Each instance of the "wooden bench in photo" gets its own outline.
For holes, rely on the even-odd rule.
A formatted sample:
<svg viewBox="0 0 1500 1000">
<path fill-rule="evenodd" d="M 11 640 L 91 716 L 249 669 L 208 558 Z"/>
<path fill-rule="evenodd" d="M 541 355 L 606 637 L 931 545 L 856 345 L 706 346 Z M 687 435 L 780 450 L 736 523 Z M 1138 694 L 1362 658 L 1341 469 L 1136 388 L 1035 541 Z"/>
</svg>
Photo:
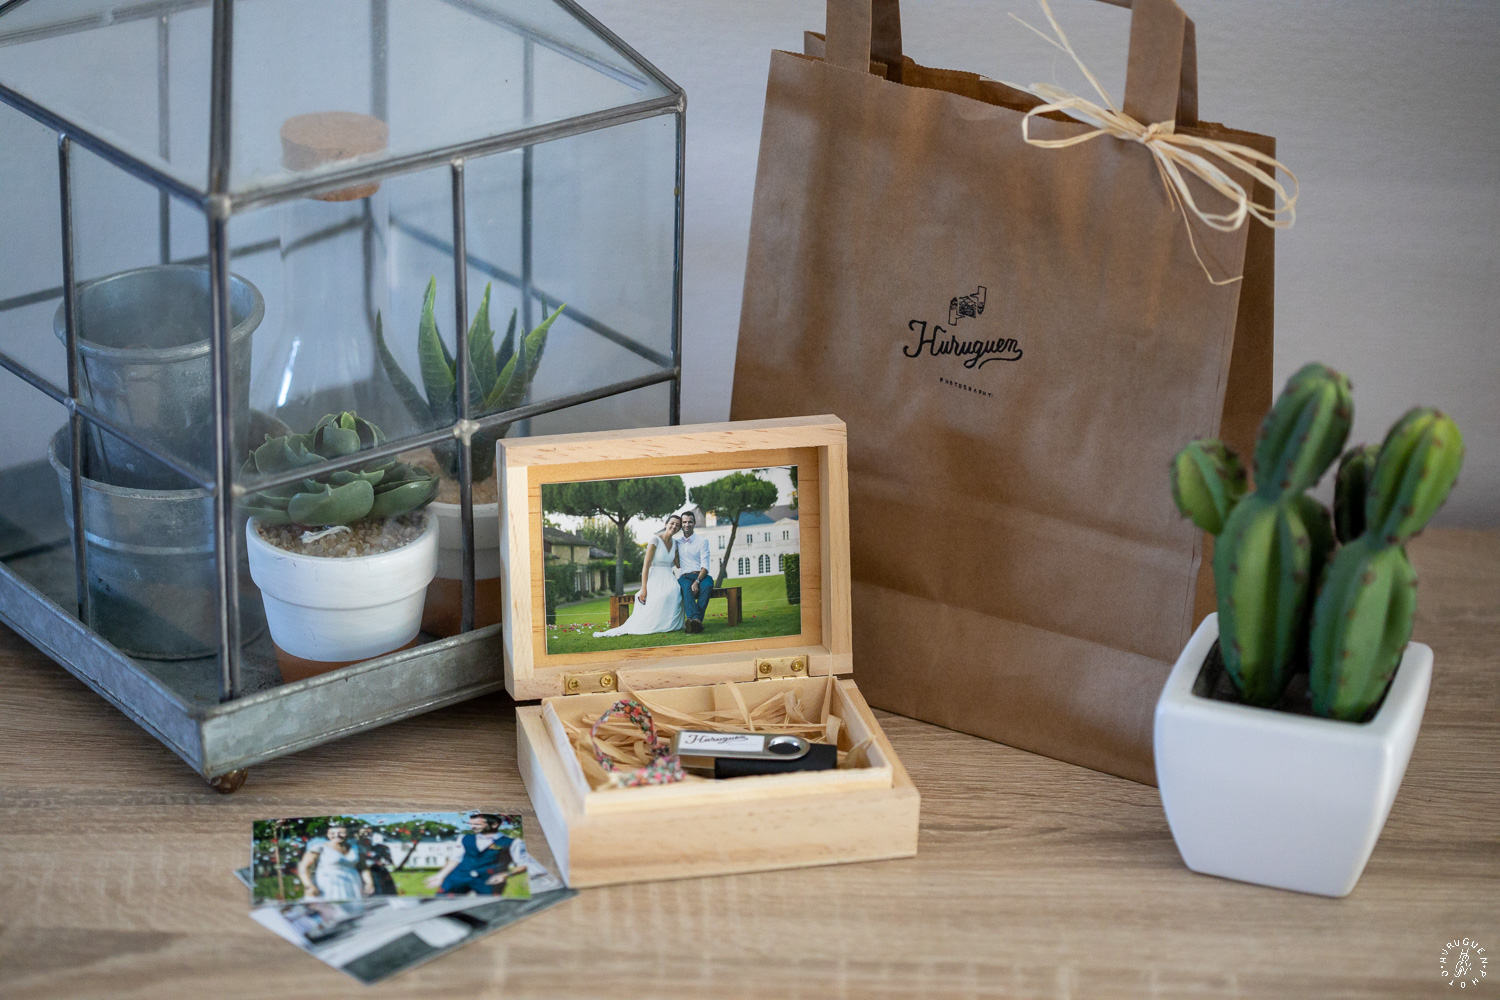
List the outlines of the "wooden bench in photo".
<svg viewBox="0 0 1500 1000">
<path fill-rule="evenodd" d="M 730 627 L 738 625 L 742 619 L 742 588 L 738 586 L 712 589 L 709 600 L 724 598 L 727 604 L 727 622 Z M 634 593 L 625 595 L 610 595 L 610 628 L 616 628 L 623 624 L 630 615 L 635 598 Z"/>
<path fill-rule="evenodd" d="M 624 623 L 629 616 L 636 596 L 632 594 L 610 596 L 610 628 L 617 628 Z"/>
<path fill-rule="evenodd" d="M 726 598 L 728 626 L 733 627 L 740 623 L 742 616 L 742 588 L 738 586 L 733 587 L 713 588 L 709 599 Z"/>
</svg>

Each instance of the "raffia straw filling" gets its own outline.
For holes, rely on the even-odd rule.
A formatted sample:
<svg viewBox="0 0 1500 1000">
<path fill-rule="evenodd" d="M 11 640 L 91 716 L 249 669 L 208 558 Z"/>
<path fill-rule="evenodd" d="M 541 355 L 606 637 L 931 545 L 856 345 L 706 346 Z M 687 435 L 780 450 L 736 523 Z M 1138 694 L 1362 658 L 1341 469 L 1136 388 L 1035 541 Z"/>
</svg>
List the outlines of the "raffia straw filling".
<svg viewBox="0 0 1500 1000">
<path fill-rule="evenodd" d="M 809 706 L 797 692 L 789 689 L 778 698 L 769 698 L 752 710 L 748 707 L 739 684 L 726 682 L 718 686 L 726 696 L 720 703 L 734 706 L 700 712 L 686 712 L 655 700 L 650 694 L 622 685 L 621 696 L 638 700 L 652 713 L 658 735 L 667 742 L 678 732 L 685 729 L 725 732 L 748 732 L 798 735 L 816 743 L 837 745 L 848 729 L 833 711 L 833 677 L 829 678 L 815 704 Z M 621 767 L 640 768 L 651 762 L 642 731 L 635 724 L 615 715 L 602 724 L 593 738 L 602 753 Z M 589 733 L 603 711 L 584 715 L 577 723 L 560 719 L 591 788 L 600 789 L 607 785 L 610 777 L 593 756 Z M 839 768 L 870 766 L 867 750 L 870 739 L 839 752 Z M 712 780 L 689 775 L 687 781 Z"/>
</svg>

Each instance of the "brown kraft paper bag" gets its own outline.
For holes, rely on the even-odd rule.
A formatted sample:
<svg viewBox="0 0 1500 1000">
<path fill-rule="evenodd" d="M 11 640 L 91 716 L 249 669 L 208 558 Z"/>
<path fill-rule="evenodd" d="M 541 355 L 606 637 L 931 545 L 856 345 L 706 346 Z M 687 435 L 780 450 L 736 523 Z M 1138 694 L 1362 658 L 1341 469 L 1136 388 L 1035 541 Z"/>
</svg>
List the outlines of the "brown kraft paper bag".
<svg viewBox="0 0 1500 1000">
<path fill-rule="evenodd" d="M 1165 678 L 1196 622 L 1214 606 L 1203 535 L 1177 514 L 1168 489 L 1168 461 L 1192 437 L 1219 436 L 1247 456 L 1271 393 L 1274 231 L 1256 223 L 1225 233 L 1194 223 L 1195 247 L 1145 145 L 1108 136 L 1063 149 L 1038 149 L 1022 139 L 1022 114 L 1043 102 L 1022 91 L 972 74 L 925 68 L 902 55 L 896 0 L 829 0 L 827 41 L 809 33 L 806 54 L 772 53 L 758 167 L 731 414 L 734 419 L 834 412 L 848 423 L 855 652 L 860 687 L 877 707 L 1144 782 L 1154 782 L 1151 736 L 1154 704 Z M 1123 111 L 1142 123 L 1176 120 L 1179 132 L 1236 142 L 1274 156 L 1274 139 L 1198 121 L 1193 24 L 1172 0 L 1135 0 Z M 1093 128 L 1052 113 L 1029 120 L 1032 139 L 1065 139 Z M 1214 212 L 1225 200 L 1191 177 L 1194 198 Z M 1244 279 L 1216 286 L 1204 272 Z"/>
</svg>

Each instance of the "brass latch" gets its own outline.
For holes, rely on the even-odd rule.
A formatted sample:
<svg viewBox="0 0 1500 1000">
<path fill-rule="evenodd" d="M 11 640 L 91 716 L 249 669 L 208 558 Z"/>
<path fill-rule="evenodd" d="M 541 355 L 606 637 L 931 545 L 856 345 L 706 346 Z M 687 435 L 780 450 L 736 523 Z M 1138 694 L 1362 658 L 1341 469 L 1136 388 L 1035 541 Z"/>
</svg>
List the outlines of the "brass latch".
<svg viewBox="0 0 1500 1000">
<path fill-rule="evenodd" d="M 757 658 L 755 666 L 756 680 L 761 680 L 786 677 L 808 677 L 808 657 L 803 656 Z"/>
<path fill-rule="evenodd" d="M 574 673 L 564 674 L 563 687 L 565 695 L 572 695 L 592 693 L 615 693 L 618 689 L 618 679 L 615 671 L 602 671 L 598 672 Z"/>
</svg>

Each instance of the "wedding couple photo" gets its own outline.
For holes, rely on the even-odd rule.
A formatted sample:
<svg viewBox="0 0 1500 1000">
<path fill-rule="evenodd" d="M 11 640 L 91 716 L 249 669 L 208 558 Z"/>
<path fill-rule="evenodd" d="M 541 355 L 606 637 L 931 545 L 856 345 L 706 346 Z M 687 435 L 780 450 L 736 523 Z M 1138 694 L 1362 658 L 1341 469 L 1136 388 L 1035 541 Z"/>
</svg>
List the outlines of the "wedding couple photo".
<svg viewBox="0 0 1500 1000">
<path fill-rule="evenodd" d="M 374 898 L 476 895 L 526 900 L 531 895 L 520 815 L 493 813 L 423 812 L 312 816 L 257 821 L 253 822 L 251 879 L 254 903 L 348 903 Z"/>
<path fill-rule="evenodd" d="M 801 631 L 799 521 L 796 465 L 543 485 L 542 493 L 547 652 L 558 654 L 798 635 Z"/>
</svg>

